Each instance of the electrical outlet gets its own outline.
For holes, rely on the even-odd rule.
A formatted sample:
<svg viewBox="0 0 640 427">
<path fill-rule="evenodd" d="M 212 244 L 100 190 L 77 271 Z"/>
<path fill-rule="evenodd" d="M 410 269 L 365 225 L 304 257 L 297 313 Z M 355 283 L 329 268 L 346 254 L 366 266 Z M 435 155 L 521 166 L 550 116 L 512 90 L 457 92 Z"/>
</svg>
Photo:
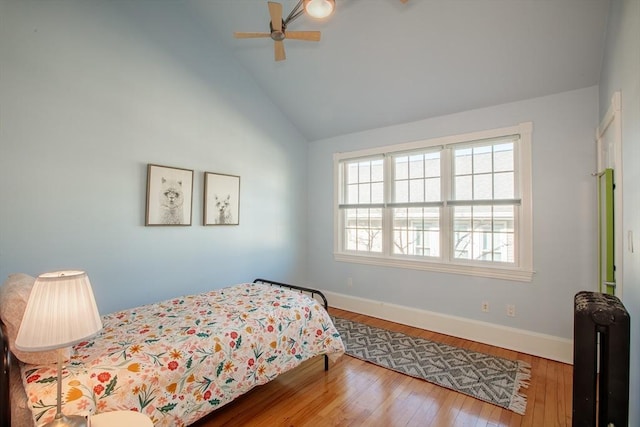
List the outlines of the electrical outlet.
<svg viewBox="0 0 640 427">
<path fill-rule="evenodd" d="M 352 286 L 353 288 L 353 281 L 351 277 L 350 276 L 347 280 L 347 287 L 351 288 Z"/>
<path fill-rule="evenodd" d="M 516 310 L 515 305 L 511 304 L 507 304 L 506 308 L 506 312 L 507 316 L 511 317 L 515 317 L 516 315 Z"/>
<path fill-rule="evenodd" d="M 489 312 L 489 302 L 485 302 L 487 301 L 483 302 L 482 301 L 481 308 L 482 312 Z"/>
</svg>

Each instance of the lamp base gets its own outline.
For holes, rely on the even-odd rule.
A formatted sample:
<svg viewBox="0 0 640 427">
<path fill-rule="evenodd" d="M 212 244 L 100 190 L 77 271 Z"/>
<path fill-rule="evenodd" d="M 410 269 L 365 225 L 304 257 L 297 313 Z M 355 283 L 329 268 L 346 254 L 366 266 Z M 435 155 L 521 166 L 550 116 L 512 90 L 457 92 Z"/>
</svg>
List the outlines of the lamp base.
<svg viewBox="0 0 640 427">
<path fill-rule="evenodd" d="M 56 417 L 55 419 L 42 427 L 87 427 L 87 421 L 86 417 L 76 415 L 72 415 L 68 416 L 62 415 L 60 418 Z"/>
</svg>

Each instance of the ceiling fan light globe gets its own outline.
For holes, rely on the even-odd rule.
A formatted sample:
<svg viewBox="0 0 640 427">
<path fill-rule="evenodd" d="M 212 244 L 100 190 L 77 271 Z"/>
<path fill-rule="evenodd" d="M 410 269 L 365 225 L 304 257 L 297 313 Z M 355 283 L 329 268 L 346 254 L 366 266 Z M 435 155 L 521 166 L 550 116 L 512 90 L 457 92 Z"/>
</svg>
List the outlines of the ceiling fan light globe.
<svg viewBox="0 0 640 427">
<path fill-rule="evenodd" d="M 304 9 L 307 14 L 312 17 L 320 19 L 325 18 L 332 14 L 335 9 L 335 0 L 304 0 Z"/>
</svg>

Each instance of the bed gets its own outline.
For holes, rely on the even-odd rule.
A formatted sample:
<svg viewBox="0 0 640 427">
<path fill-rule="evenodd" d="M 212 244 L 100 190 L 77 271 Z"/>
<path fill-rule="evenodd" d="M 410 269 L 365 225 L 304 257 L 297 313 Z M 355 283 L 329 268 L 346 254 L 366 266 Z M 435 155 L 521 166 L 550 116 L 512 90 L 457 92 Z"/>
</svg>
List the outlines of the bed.
<svg viewBox="0 0 640 427">
<path fill-rule="evenodd" d="M 133 410 L 147 414 L 157 426 L 185 426 L 193 423 L 255 387 L 271 380 L 311 358 L 324 355 L 326 370 L 330 359 L 335 359 L 344 352 L 343 343 L 327 312 L 327 299 L 317 290 L 262 279 L 196 295 L 190 295 L 103 315 L 103 329 L 95 338 L 75 345 L 62 375 L 63 413 L 85 415 L 116 410 Z M 56 363 L 19 363 L 10 348 L 8 336 L 2 335 L 3 357 L 0 387 L 0 426 L 9 426 L 13 416 L 13 425 L 24 425 L 25 412 L 18 409 L 26 406 L 30 424 L 40 426 L 52 420 L 56 412 Z M 10 326 L 3 316 L 5 333 Z M 19 402 L 19 395 L 26 395 L 26 402 Z"/>
</svg>

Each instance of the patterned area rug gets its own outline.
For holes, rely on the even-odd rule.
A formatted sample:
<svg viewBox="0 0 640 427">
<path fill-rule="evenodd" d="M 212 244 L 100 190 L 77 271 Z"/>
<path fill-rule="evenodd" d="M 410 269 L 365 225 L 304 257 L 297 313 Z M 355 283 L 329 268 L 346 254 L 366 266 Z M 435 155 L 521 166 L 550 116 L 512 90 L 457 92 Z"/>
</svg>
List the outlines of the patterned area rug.
<svg viewBox="0 0 640 427">
<path fill-rule="evenodd" d="M 340 333 L 346 349 L 346 354 L 407 375 L 419 378 L 493 404 L 523 415 L 526 408 L 526 397 L 518 391 L 527 387 L 530 376 L 530 365 L 522 361 L 514 361 L 406 335 L 401 333 L 378 328 L 333 316 L 334 323 Z"/>
</svg>

